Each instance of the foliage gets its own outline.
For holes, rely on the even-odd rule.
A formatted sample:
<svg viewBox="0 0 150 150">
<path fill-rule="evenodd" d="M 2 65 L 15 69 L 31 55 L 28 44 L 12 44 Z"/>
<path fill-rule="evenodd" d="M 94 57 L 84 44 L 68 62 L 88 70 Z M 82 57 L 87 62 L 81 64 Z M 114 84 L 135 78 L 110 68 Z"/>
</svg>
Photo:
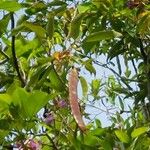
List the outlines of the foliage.
<svg viewBox="0 0 150 150">
<path fill-rule="evenodd" d="M 150 141 L 149 125 L 150 117 L 150 51 L 150 4 L 149 0 L 85 0 L 81 1 L 65 0 L 54 0 L 50 1 L 46 0 L 41 1 L 25 0 L 21 2 L 18 0 L 11 1 L 7 0 L 1 0 L 0 5 L 0 41 L 1 43 L 0 52 L 0 141 L 1 149 L 10 149 L 14 148 L 23 149 L 40 149 L 45 150 L 54 149 L 89 150 L 93 149 L 108 150 L 120 150 L 131 149 L 138 150 L 140 149 L 145 150 L 149 149 Z M 111 124 L 103 126 L 100 117 L 91 118 L 92 111 L 87 111 L 89 107 L 94 109 L 94 111 L 100 113 L 105 112 L 105 116 L 108 115 Z M 77 87 L 79 92 L 80 101 L 77 101 Z M 79 80 L 80 86 L 77 86 Z M 100 72 L 104 70 L 104 74 Z M 114 107 L 118 109 L 113 110 Z"/>
</svg>

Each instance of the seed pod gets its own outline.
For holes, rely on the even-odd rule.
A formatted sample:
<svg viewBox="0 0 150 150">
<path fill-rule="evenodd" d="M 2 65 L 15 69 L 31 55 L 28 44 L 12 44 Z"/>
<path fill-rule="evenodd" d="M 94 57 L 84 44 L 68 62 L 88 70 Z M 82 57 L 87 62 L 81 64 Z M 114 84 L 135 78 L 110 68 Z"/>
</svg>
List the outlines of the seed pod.
<svg viewBox="0 0 150 150">
<path fill-rule="evenodd" d="M 78 73 L 76 68 L 73 68 L 70 73 L 69 76 L 69 99 L 72 113 L 75 120 L 82 132 L 83 130 L 83 133 L 86 129 L 86 127 L 82 118 L 79 105 L 78 100 L 77 91 L 78 77 Z"/>
</svg>

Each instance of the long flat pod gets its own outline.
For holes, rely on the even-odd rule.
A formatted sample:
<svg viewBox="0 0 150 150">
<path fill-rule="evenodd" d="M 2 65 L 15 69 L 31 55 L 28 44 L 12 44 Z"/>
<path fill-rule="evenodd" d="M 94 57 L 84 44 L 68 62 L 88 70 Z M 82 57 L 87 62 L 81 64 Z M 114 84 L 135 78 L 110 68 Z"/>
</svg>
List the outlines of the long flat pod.
<svg viewBox="0 0 150 150">
<path fill-rule="evenodd" d="M 82 118 L 79 105 L 78 100 L 77 90 L 78 80 L 78 72 L 76 68 L 73 68 L 70 73 L 69 76 L 69 99 L 72 113 L 75 120 L 81 130 L 84 131 L 86 130 L 86 127 Z"/>
</svg>

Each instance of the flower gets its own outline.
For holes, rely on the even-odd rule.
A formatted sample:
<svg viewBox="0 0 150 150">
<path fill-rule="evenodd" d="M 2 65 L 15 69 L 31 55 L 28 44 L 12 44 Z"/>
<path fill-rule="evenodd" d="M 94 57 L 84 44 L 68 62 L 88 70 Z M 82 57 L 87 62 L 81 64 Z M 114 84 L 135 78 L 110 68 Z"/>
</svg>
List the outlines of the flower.
<svg viewBox="0 0 150 150">
<path fill-rule="evenodd" d="M 32 139 L 30 139 L 28 143 L 28 147 L 32 150 L 40 150 L 40 143 L 38 142 L 36 142 Z"/>
<path fill-rule="evenodd" d="M 59 100 L 57 103 L 58 107 L 63 108 L 67 107 L 67 104 L 65 100 Z"/>
<path fill-rule="evenodd" d="M 130 9 L 134 9 L 132 8 L 138 7 L 139 3 L 137 3 L 133 1 L 131 1 L 131 0 L 127 2 L 127 7 Z"/>
<path fill-rule="evenodd" d="M 54 120 L 54 116 L 50 113 L 46 114 L 46 116 L 44 122 L 48 125 L 50 125 Z"/>
</svg>

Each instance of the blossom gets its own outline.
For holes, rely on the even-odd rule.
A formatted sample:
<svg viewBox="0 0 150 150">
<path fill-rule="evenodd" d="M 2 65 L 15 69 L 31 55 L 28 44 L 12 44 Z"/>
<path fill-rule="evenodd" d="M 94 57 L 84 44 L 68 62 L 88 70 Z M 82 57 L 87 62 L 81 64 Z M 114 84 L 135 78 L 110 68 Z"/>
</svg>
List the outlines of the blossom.
<svg viewBox="0 0 150 150">
<path fill-rule="evenodd" d="M 67 107 L 67 102 L 64 100 L 59 100 L 57 104 L 59 106 L 57 107 L 63 108 Z"/>
<path fill-rule="evenodd" d="M 54 121 L 54 117 L 50 112 L 48 115 L 47 113 L 44 121 L 47 125 L 49 125 Z"/>
<path fill-rule="evenodd" d="M 28 143 L 28 147 L 32 150 L 40 150 L 40 143 L 38 142 L 36 142 L 32 139 L 30 139 Z"/>
</svg>

